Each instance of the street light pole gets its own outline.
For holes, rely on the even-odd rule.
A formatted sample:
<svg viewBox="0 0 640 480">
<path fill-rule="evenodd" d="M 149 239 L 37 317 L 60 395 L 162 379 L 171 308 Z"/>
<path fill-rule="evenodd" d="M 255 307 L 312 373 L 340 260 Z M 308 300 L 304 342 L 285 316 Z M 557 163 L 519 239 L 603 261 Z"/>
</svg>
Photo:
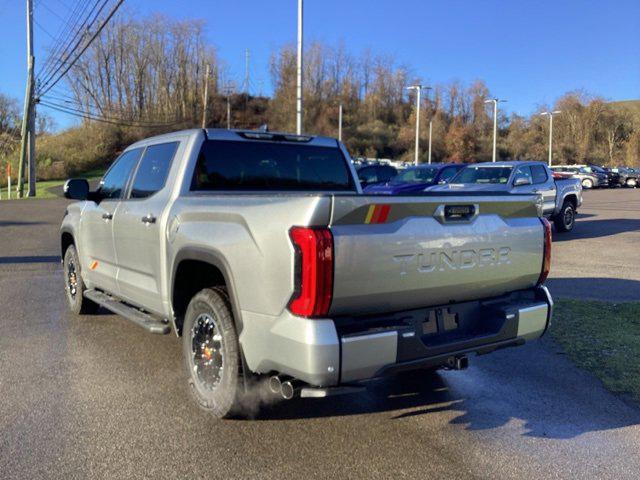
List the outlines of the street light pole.
<svg viewBox="0 0 640 480">
<path fill-rule="evenodd" d="M 489 103 L 493 103 L 494 107 L 493 120 L 494 120 L 493 131 L 493 145 L 492 162 L 496 162 L 497 144 L 497 106 L 499 102 L 505 102 L 507 101 L 496 98 L 493 99 L 485 100 L 484 104 Z"/>
<path fill-rule="evenodd" d="M 343 105 L 341 102 L 339 105 L 339 110 L 338 129 L 338 137 L 339 141 L 342 141 L 342 133 L 343 113 Z"/>
<path fill-rule="evenodd" d="M 548 166 L 551 167 L 552 165 L 552 147 L 553 125 L 553 119 L 554 115 L 562 113 L 557 109 L 556 111 L 549 111 L 543 112 L 539 115 L 545 116 L 549 116 L 549 143 L 548 162 Z"/>
<path fill-rule="evenodd" d="M 416 122 L 415 145 L 415 157 L 414 162 L 417 166 L 419 162 L 419 144 L 420 122 L 420 114 L 421 96 L 421 92 L 423 88 L 428 90 L 432 87 L 417 84 L 405 88 L 409 90 L 416 90 Z"/>
<path fill-rule="evenodd" d="M 297 90 L 296 113 L 296 132 L 298 135 L 302 135 L 303 115 L 303 0 L 298 0 L 298 28 L 297 51 Z"/>
<path fill-rule="evenodd" d="M 430 119 L 429 124 L 429 135 L 428 154 L 428 163 L 431 164 L 432 158 L 432 133 L 433 119 Z"/>
</svg>

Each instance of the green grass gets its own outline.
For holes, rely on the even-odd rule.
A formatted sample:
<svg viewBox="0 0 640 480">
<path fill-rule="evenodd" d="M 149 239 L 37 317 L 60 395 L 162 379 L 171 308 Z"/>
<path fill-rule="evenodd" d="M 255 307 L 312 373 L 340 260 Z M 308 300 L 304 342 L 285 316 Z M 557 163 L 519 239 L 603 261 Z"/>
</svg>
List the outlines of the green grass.
<svg viewBox="0 0 640 480">
<path fill-rule="evenodd" d="M 609 390 L 615 393 L 628 395 L 640 403 L 640 303 L 613 303 L 577 300 L 559 300 L 554 311 L 554 318 L 550 332 L 555 339 L 564 349 L 573 362 L 597 376 Z"/>
<path fill-rule="evenodd" d="M 64 184 L 65 180 L 49 180 L 47 181 L 40 181 L 36 183 L 36 199 L 59 198 L 58 196 L 48 191 L 49 188 L 60 186 Z M 95 170 L 88 171 L 82 174 L 77 175 L 76 178 L 85 178 L 89 180 L 100 179 L 104 172 L 104 169 L 93 169 Z M 7 200 L 7 186 L 4 182 L 4 185 L 0 187 L 0 198 L 2 201 Z M 15 182 L 12 182 L 12 199 L 16 199 Z M 24 188 L 25 198 L 33 198 L 31 197 L 26 197 L 28 186 L 25 182 L 25 190 Z"/>
</svg>

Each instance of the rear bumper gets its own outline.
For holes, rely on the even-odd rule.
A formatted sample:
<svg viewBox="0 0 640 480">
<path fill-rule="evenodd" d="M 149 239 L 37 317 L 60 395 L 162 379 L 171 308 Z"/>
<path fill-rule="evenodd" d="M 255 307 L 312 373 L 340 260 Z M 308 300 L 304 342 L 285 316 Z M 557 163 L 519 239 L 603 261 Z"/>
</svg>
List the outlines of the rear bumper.
<svg viewBox="0 0 640 480">
<path fill-rule="evenodd" d="M 553 302 L 547 288 L 540 287 L 535 289 L 517 292 L 494 299 L 427 308 L 376 316 L 336 318 L 332 320 L 311 320 L 294 317 L 278 320 L 267 330 L 251 333 L 250 323 L 245 322 L 245 329 L 241 335 L 241 342 L 250 370 L 259 373 L 276 373 L 293 377 L 315 386 L 327 387 L 374 378 L 396 371 L 443 366 L 449 359 L 473 353 L 484 354 L 500 348 L 520 345 L 544 335 L 551 319 Z M 254 344 L 259 341 L 261 349 Z"/>
</svg>

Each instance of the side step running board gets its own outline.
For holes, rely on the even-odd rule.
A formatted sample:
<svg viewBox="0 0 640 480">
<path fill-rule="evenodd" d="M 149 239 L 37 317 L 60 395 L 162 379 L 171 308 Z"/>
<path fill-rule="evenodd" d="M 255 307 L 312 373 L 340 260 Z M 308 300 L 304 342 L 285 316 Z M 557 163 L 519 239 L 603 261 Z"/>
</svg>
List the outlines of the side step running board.
<svg viewBox="0 0 640 480">
<path fill-rule="evenodd" d="M 127 305 L 104 293 L 93 289 L 84 291 L 84 297 L 121 316 L 150 332 L 156 334 L 167 334 L 170 330 L 169 324 L 159 319 L 139 310 L 134 307 Z"/>
</svg>

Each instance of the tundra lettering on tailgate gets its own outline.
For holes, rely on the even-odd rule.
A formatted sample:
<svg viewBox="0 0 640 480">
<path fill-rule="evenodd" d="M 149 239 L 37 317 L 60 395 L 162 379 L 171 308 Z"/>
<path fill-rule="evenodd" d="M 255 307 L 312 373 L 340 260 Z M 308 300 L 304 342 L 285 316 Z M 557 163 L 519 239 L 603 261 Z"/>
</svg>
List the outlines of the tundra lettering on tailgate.
<svg viewBox="0 0 640 480">
<path fill-rule="evenodd" d="M 511 248 L 506 246 L 497 248 L 467 249 L 452 249 L 434 250 L 430 249 L 417 253 L 394 255 L 393 260 L 400 265 L 401 275 L 405 275 L 411 271 L 416 271 L 419 273 L 430 273 L 436 271 L 471 269 L 469 268 L 492 266 L 511 263 L 510 256 Z"/>
</svg>

